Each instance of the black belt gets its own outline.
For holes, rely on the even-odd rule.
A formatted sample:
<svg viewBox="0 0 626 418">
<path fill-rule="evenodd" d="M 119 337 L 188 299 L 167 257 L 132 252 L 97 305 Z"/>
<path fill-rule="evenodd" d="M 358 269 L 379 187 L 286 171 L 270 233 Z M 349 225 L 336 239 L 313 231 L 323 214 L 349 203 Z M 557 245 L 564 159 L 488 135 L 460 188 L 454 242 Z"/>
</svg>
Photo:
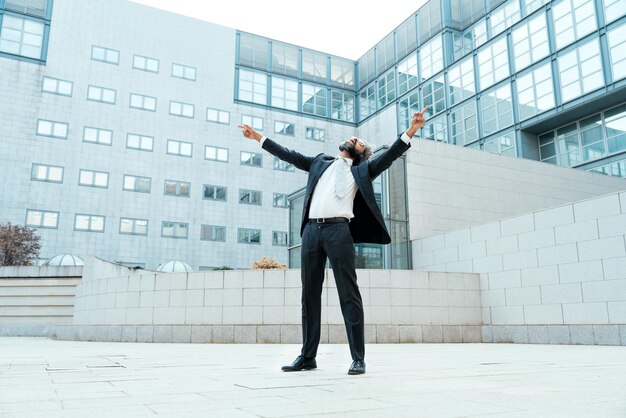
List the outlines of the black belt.
<svg viewBox="0 0 626 418">
<path fill-rule="evenodd" d="M 342 223 L 351 221 L 347 218 L 343 217 L 331 217 L 329 218 L 311 218 L 310 217 L 309 222 L 316 223 Z"/>
</svg>

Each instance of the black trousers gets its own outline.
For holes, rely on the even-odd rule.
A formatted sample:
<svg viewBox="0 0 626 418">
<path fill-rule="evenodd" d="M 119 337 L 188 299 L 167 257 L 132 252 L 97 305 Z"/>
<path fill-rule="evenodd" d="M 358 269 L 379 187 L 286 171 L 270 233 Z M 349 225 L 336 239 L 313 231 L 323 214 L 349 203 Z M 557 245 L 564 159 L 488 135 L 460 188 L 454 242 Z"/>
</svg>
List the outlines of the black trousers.
<svg viewBox="0 0 626 418">
<path fill-rule="evenodd" d="M 363 360 L 365 352 L 364 335 L 364 318 L 362 300 L 358 286 L 355 268 L 355 254 L 353 242 L 348 223 L 330 223 L 320 224 L 309 222 L 305 227 L 302 238 L 301 263 L 302 291 L 302 321 L 303 343 L 301 355 L 306 358 L 315 358 L 320 340 L 321 308 L 321 298 L 326 260 L 328 258 L 332 267 L 336 283 L 349 344 L 352 360 Z"/>
</svg>

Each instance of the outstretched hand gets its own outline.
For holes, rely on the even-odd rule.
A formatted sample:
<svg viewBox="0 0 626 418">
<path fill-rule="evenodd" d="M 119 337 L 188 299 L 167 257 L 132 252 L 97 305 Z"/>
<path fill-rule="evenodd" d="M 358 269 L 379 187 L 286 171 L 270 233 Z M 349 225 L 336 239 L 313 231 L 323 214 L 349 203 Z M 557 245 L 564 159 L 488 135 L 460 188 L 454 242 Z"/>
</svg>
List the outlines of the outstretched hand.
<svg viewBox="0 0 626 418">
<path fill-rule="evenodd" d="M 244 137 L 254 140 L 258 142 L 262 139 L 262 135 L 261 135 L 257 132 L 250 126 L 245 124 L 241 124 L 243 125 L 238 125 L 238 128 L 240 128 Z"/>
<path fill-rule="evenodd" d="M 406 132 L 407 136 L 411 137 L 415 134 L 417 130 L 422 128 L 426 124 L 426 120 L 424 116 L 428 110 L 430 106 L 428 104 L 422 111 L 414 113 L 411 121 L 411 125 Z"/>
</svg>

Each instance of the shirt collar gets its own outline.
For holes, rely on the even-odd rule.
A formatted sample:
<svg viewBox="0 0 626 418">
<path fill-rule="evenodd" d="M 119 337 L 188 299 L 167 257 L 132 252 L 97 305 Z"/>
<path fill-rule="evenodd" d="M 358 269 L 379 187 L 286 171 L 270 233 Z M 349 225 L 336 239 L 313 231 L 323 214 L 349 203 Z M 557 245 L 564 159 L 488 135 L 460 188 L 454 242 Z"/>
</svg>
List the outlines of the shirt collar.
<svg viewBox="0 0 626 418">
<path fill-rule="evenodd" d="M 350 158 L 343 157 L 339 154 L 338 156 L 337 154 L 336 160 L 338 159 L 342 159 L 351 166 L 352 164 L 353 166 L 353 160 Z"/>
</svg>

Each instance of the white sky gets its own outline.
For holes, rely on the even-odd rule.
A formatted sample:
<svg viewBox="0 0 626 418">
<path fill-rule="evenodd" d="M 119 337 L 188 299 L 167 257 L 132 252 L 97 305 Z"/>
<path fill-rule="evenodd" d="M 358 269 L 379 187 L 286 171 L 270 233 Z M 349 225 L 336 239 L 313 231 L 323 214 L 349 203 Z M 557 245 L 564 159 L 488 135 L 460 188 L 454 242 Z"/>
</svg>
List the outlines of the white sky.
<svg viewBox="0 0 626 418">
<path fill-rule="evenodd" d="M 387 0 L 372 3 L 361 0 L 317 0 L 309 2 L 302 2 L 295 0 L 227 0 L 223 1 L 191 0 L 130 0 L 135 2 L 263 36 L 355 60 L 359 58 L 424 4 L 427 0 Z"/>
</svg>

